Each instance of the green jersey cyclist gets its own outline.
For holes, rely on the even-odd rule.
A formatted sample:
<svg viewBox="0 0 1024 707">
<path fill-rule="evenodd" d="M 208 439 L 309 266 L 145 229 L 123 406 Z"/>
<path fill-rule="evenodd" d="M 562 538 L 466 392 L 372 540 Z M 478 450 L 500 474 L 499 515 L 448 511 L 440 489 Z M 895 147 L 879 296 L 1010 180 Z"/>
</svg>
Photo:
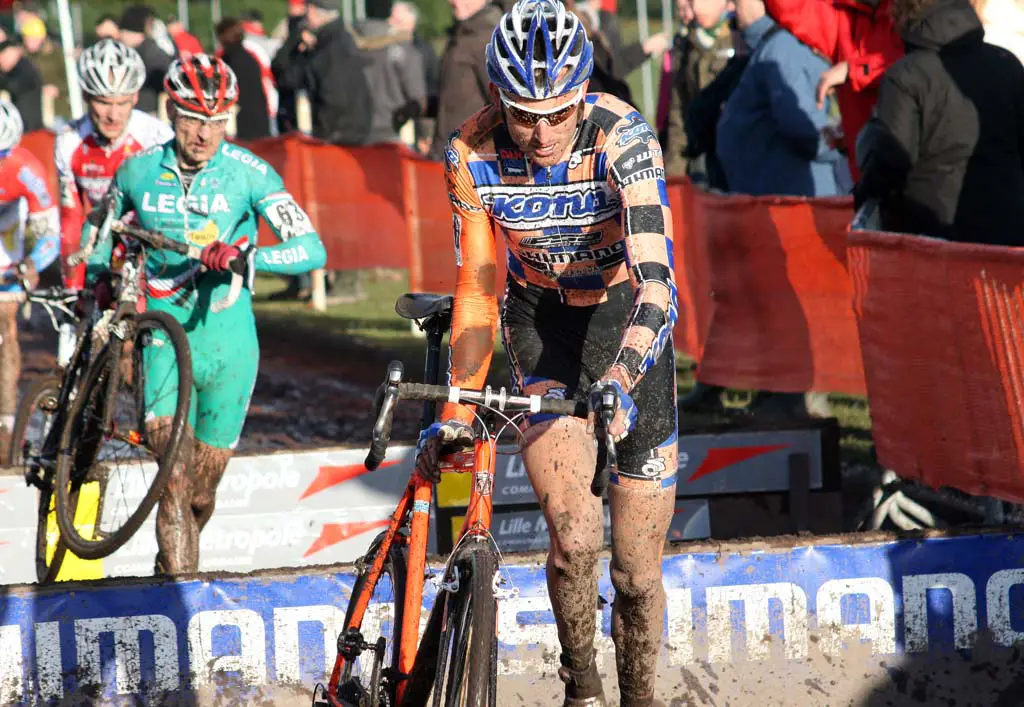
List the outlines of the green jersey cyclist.
<svg viewBox="0 0 1024 707">
<path fill-rule="evenodd" d="M 146 307 L 172 314 L 185 328 L 191 349 L 194 380 L 186 445 L 172 474 L 157 511 L 157 573 L 177 574 L 199 571 L 199 534 L 214 510 L 216 490 L 241 433 L 258 371 L 259 351 L 250 291 L 245 288 L 235 305 L 215 314 L 209 306 L 227 295 L 230 280 L 229 265 L 236 257 L 247 257 L 255 271 L 294 275 L 324 266 L 327 254 L 307 215 L 286 190 L 281 178 L 270 165 L 249 151 L 224 141 L 229 111 L 238 99 L 238 84 L 232 71 L 221 59 L 200 54 L 173 62 L 164 81 L 174 138 L 126 160 L 117 171 L 104 201 L 108 209 L 106 223 L 133 210 L 142 227 L 203 248 L 201 262 L 163 251 L 146 253 Z M 145 392 L 147 432 L 155 448 L 173 413 L 177 381 L 173 355 L 146 357 Z M 89 222 L 83 227 L 82 244 L 99 242 L 87 265 L 87 278 L 94 285 L 99 306 L 109 302 L 110 238 Z M 257 216 L 264 219 L 281 242 L 256 250 Z"/>
</svg>

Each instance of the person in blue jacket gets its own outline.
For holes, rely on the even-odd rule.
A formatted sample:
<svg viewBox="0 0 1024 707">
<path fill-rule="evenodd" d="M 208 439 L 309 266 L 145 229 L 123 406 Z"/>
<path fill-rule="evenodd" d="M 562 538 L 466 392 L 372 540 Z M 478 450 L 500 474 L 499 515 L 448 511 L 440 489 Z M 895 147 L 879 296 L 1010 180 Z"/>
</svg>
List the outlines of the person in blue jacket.
<svg viewBox="0 0 1024 707">
<path fill-rule="evenodd" d="M 717 150 L 731 191 L 754 195 L 832 196 L 842 193 L 836 177 L 837 166 L 846 159 L 832 145 L 824 130 L 831 123 L 827 106 L 818 108 L 815 88 L 821 75 L 830 64 L 767 16 L 763 0 L 736 0 L 737 23 L 752 53 L 743 75 L 724 108 L 717 129 Z"/>
</svg>

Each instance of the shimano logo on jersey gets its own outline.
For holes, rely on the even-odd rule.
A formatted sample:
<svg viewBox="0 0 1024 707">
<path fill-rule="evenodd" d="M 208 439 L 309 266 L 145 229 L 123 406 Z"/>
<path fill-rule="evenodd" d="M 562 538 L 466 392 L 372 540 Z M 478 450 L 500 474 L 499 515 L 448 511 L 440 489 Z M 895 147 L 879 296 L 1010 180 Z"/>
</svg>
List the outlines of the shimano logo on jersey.
<svg viewBox="0 0 1024 707">
<path fill-rule="evenodd" d="M 616 134 L 618 137 L 618 146 L 625 147 L 634 142 L 640 141 L 644 141 L 646 136 L 655 137 L 653 130 L 639 114 L 634 114 L 627 125 L 620 126 L 616 128 Z"/>
<path fill-rule="evenodd" d="M 488 206 L 493 217 L 505 227 L 526 226 L 530 229 L 559 226 L 576 226 L 598 222 L 619 213 L 621 205 L 617 194 L 606 182 L 591 181 L 562 185 L 532 185 L 527 189 L 498 186 L 477 188 L 483 203 Z"/>
<path fill-rule="evenodd" d="M 519 260 L 542 271 L 548 271 L 552 265 L 566 265 L 585 262 L 594 262 L 601 270 L 618 264 L 624 261 L 625 247 L 624 241 L 618 241 L 610 245 L 596 249 L 584 248 L 568 248 L 551 251 L 542 250 L 534 252 L 523 251 L 518 254 Z"/>
<path fill-rule="evenodd" d="M 267 175 L 267 168 L 266 164 L 252 154 L 232 146 L 225 142 L 221 152 L 226 156 L 241 162 L 241 163 L 258 171 L 263 175 Z"/>
<path fill-rule="evenodd" d="M 149 213 L 172 214 L 185 214 L 186 208 L 190 212 L 205 215 L 220 213 L 228 213 L 230 209 L 226 198 L 221 194 L 216 194 L 211 198 L 207 194 L 198 195 L 190 194 L 187 198 L 166 193 L 162 193 L 155 196 L 149 192 L 145 192 L 142 199 L 141 210 Z"/>
<path fill-rule="evenodd" d="M 619 183 L 622 188 L 641 181 L 650 180 L 665 180 L 665 174 L 664 169 L 657 167 L 649 167 L 628 173 Z M 627 171 L 630 168 L 626 167 Z"/>
<path fill-rule="evenodd" d="M 547 235 L 523 237 L 520 241 L 520 246 L 527 248 L 542 249 L 540 248 L 592 246 L 596 245 L 603 239 L 603 233 L 599 232 L 587 233 L 562 233 Z"/>
</svg>

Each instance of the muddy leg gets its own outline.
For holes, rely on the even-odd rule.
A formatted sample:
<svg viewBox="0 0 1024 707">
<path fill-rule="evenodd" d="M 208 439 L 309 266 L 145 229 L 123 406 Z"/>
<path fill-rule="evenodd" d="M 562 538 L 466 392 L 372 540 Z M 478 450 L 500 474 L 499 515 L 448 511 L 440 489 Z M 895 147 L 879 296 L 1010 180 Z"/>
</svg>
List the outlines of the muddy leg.
<svg viewBox="0 0 1024 707">
<path fill-rule="evenodd" d="M 156 519 L 156 528 L 158 552 L 155 562 L 155 573 L 175 575 L 198 571 L 199 548 L 198 544 L 199 528 L 191 508 L 194 483 L 190 468 L 194 442 L 191 428 L 187 426 L 182 443 L 167 485 L 160 499 Z M 171 430 L 171 417 L 162 417 L 147 423 L 147 433 L 155 454 L 159 455 L 166 443 Z"/>
<path fill-rule="evenodd" d="M 228 462 L 233 454 L 232 450 L 213 447 L 198 441 L 195 442 L 193 460 L 194 482 L 191 505 L 200 533 L 212 516 L 215 507 L 216 497 L 216 491 L 226 469 Z"/>
<path fill-rule="evenodd" d="M 612 636 L 616 649 L 616 659 L 622 707 L 636 707 L 650 705 L 653 701 L 657 662 L 664 628 L 665 596 L 661 572 L 661 558 L 674 506 L 675 486 L 663 489 L 659 481 L 640 481 L 627 485 L 609 486 L 613 552 L 610 568 L 611 581 L 616 591 L 612 616 Z M 667 469 L 676 470 L 676 450 L 663 452 Z"/>
<path fill-rule="evenodd" d="M 559 418 L 527 429 L 528 444 L 523 453 L 525 465 L 544 512 L 550 538 L 550 548 L 547 564 L 547 581 L 565 666 L 578 672 L 591 666 L 596 626 L 597 592 L 596 558 L 603 544 L 602 502 L 589 491 L 595 463 L 592 438 L 586 431 L 585 423 L 571 418 Z"/>
<path fill-rule="evenodd" d="M 17 335 L 17 324 L 16 319 L 18 304 L 13 302 L 2 302 L 0 306 L 0 376 L 0 457 L 5 463 L 8 457 L 12 430 L 18 402 L 18 383 L 21 367 L 21 357 L 20 346 Z"/>
</svg>

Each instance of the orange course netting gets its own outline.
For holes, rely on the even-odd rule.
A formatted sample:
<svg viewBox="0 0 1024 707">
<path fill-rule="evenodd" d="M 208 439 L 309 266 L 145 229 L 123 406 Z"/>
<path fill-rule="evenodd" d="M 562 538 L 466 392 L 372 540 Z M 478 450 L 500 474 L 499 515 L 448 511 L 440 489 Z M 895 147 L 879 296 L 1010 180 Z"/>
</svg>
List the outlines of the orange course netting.
<svg viewBox="0 0 1024 707">
<path fill-rule="evenodd" d="M 1024 503 L 1024 250 L 941 241 L 923 237 L 855 230 L 849 234 L 849 255 L 878 461 L 902 476 L 916 479 L 935 487 L 947 486 Z"/>
</svg>

